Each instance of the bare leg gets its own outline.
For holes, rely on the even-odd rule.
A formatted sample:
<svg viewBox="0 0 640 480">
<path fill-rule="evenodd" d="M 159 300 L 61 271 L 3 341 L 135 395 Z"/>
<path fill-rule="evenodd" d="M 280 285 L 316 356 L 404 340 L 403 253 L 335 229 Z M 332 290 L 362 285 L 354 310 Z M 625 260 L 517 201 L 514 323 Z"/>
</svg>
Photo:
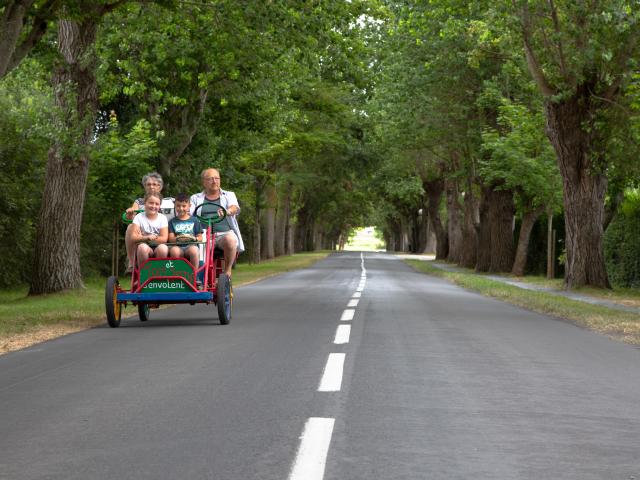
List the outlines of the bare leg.
<svg viewBox="0 0 640 480">
<path fill-rule="evenodd" d="M 137 249 L 137 255 L 138 267 L 139 267 L 144 264 L 144 262 L 148 260 L 153 251 L 152 250 L 148 245 L 144 243 L 139 243 Z"/>
<path fill-rule="evenodd" d="M 198 247 L 192 245 L 188 247 L 185 251 L 185 257 L 188 258 L 191 263 L 195 268 L 199 268 L 199 252 Z"/>
<path fill-rule="evenodd" d="M 127 269 L 133 268 L 134 256 L 136 249 L 136 242 L 132 240 L 131 236 L 133 228 L 133 224 L 129 224 L 126 230 L 125 237 L 125 242 L 127 257 L 128 264 L 127 265 Z"/>
<path fill-rule="evenodd" d="M 177 246 L 172 246 L 169 252 L 169 256 L 172 257 L 179 258 L 183 256 L 182 254 L 182 250 L 181 248 Z"/>
<path fill-rule="evenodd" d="M 154 248 L 156 249 L 155 250 L 153 256 L 157 258 L 169 257 L 168 256 L 169 250 L 168 246 L 164 244 L 161 244 Z"/>
<path fill-rule="evenodd" d="M 237 248 L 237 237 L 233 234 L 228 234 L 223 236 L 221 240 L 222 246 L 224 252 L 225 268 L 225 274 L 231 278 L 232 266 L 235 259 Z"/>
</svg>

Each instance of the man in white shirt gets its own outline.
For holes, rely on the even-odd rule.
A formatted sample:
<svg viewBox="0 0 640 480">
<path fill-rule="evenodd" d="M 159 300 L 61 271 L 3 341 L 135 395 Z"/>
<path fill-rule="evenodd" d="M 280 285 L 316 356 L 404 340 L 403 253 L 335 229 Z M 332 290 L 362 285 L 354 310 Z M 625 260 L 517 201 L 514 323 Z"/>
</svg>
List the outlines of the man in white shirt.
<svg viewBox="0 0 640 480">
<path fill-rule="evenodd" d="M 212 225 L 212 229 L 215 233 L 216 237 L 216 247 L 221 248 L 224 252 L 225 268 L 225 272 L 230 278 L 231 274 L 231 269 L 237 253 L 244 251 L 244 246 L 237 221 L 235 217 L 239 214 L 240 208 L 238 201 L 234 192 L 222 190 L 220 187 L 221 181 L 219 170 L 213 168 L 209 168 L 202 171 L 201 177 L 204 190 L 191 196 L 191 213 L 193 214 L 197 206 L 206 202 L 215 204 L 223 208 L 227 211 L 227 216 L 222 222 Z M 202 216 L 202 212 L 198 210 L 198 214 Z"/>
</svg>

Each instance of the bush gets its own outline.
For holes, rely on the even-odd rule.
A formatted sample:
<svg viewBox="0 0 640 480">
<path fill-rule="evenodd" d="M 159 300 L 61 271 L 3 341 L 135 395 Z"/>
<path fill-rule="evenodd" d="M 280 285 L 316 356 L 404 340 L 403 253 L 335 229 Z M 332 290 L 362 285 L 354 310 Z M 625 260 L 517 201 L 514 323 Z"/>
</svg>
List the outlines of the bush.
<svg viewBox="0 0 640 480">
<path fill-rule="evenodd" d="M 614 286 L 635 288 L 640 287 L 640 191 L 635 190 L 627 193 L 624 203 L 621 205 L 619 213 L 610 225 L 605 234 L 605 255 L 609 277 L 611 282 Z"/>
</svg>

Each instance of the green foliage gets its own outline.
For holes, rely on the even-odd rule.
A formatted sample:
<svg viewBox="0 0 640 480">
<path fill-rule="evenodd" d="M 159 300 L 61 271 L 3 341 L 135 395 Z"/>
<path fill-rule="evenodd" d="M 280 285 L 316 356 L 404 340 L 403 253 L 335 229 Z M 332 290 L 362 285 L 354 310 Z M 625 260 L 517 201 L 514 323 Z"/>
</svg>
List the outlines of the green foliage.
<svg viewBox="0 0 640 480">
<path fill-rule="evenodd" d="M 151 136 L 149 123 L 142 119 L 126 134 L 121 131 L 115 114 L 112 114 L 106 132 L 99 137 L 92 153 L 87 194 L 83 218 L 81 251 L 83 268 L 86 272 L 106 274 L 110 273 L 111 257 L 111 249 L 114 225 L 118 225 L 122 233 L 124 226 L 120 224 L 120 216 L 142 192 L 141 179 L 143 175 L 153 170 L 150 160 L 157 154 L 156 140 Z"/>
<path fill-rule="evenodd" d="M 43 79 L 43 71 L 37 61 L 26 61 L 3 80 L 0 84 L 0 172 L 0 252 L 0 256 L 3 260 L 3 273 L 0 277 L 0 287 L 5 287 L 28 280 L 31 270 L 33 239 L 36 233 L 35 224 L 41 200 L 42 184 L 49 140 L 51 132 L 47 126 L 51 122 L 47 114 L 51 109 L 52 101 Z"/>
<path fill-rule="evenodd" d="M 618 214 L 605 233 L 605 252 L 609 277 L 614 286 L 640 288 L 640 241 L 640 194 L 639 190 L 629 190 Z"/>
</svg>

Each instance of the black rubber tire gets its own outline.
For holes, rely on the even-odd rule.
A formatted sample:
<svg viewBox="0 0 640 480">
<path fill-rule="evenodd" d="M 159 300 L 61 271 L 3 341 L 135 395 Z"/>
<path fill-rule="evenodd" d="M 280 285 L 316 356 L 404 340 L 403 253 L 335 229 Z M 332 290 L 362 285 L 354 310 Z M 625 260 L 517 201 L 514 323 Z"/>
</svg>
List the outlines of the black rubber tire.
<svg viewBox="0 0 640 480">
<path fill-rule="evenodd" d="M 140 321 L 145 322 L 149 320 L 150 316 L 150 308 L 148 304 L 144 304 L 140 303 L 138 305 L 138 313 Z"/>
<path fill-rule="evenodd" d="M 217 283 L 216 294 L 217 300 L 216 300 L 218 312 L 218 317 L 221 325 L 225 325 L 229 324 L 232 316 L 233 292 L 231 283 L 231 279 L 225 274 L 223 273 L 218 276 Z"/>
<path fill-rule="evenodd" d="M 114 276 L 110 276 L 107 280 L 105 292 L 105 303 L 106 315 L 109 326 L 113 328 L 119 327 L 121 319 L 122 309 L 121 304 L 117 302 L 117 289 L 119 285 L 118 279 Z"/>
</svg>

